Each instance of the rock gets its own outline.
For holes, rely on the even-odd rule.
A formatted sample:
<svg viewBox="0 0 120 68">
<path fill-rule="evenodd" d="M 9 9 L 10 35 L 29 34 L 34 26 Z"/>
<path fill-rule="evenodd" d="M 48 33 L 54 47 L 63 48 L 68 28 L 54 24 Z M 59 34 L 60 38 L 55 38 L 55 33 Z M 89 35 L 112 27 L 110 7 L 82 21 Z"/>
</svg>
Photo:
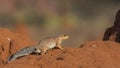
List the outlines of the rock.
<svg viewBox="0 0 120 68">
<path fill-rule="evenodd" d="M 116 15 L 114 23 L 115 24 L 111 27 L 106 29 L 105 33 L 104 34 L 103 40 L 105 41 L 110 40 L 111 41 L 120 42 L 120 10 L 119 10 Z"/>
</svg>

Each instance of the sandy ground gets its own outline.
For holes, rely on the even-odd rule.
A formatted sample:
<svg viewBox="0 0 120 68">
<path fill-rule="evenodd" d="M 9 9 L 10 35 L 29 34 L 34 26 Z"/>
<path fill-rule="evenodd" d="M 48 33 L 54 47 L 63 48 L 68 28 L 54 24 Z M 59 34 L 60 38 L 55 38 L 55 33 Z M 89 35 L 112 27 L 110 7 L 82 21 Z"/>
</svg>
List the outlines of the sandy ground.
<svg viewBox="0 0 120 68">
<path fill-rule="evenodd" d="M 120 68 L 120 44 L 110 41 L 92 41 L 84 43 L 78 48 L 65 48 L 62 50 L 57 49 L 53 49 L 49 51 L 44 55 L 43 56 L 39 55 L 30 55 L 22 57 L 16 60 L 9 63 L 5 64 L 5 62 L 8 56 L 14 53 L 20 49 L 25 47 L 28 46 L 34 45 L 37 43 L 31 40 L 30 39 L 30 38 L 20 34 L 11 32 L 7 29 L 0 29 L 0 68 Z M 9 40 L 10 38 L 11 42 Z"/>
</svg>

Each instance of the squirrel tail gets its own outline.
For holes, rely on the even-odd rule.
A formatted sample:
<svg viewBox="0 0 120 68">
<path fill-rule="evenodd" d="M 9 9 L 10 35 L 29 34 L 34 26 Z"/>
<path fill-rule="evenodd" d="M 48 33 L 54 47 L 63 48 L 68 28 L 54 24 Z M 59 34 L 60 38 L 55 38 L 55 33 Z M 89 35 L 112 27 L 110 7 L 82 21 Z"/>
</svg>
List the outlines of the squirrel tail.
<svg viewBox="0 0 120 68">
<path fill-rule="evenodd" d="M 23 56 L 28 55 L 36 51 L 36 47 L 32 46 L 28 46 L 30 47 L 26 47 L 20 50 L 14 54 L 8 57 L 7 62 L 13 61 L 18 58 Z"/>
</svg>

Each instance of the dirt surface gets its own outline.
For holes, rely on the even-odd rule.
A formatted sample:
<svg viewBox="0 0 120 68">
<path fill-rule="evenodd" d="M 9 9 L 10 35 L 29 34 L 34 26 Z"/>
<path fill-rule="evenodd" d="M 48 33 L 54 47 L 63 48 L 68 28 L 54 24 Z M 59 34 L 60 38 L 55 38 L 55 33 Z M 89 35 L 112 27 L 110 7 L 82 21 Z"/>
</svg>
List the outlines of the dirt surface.
<svg viewBox="0 0 120 68">
<path fill-rule="evenodd" d="M 26 47 L 26 46 L 35 45 L 36 43 L 29 38 L 23 35 L 16 33 L 10 32 L 9 30 L 5 29 L 0 29 L 0 68 L 120 68 L 120 44 L 110 41 L 93 41 L 82 44 L 79 48 L 65 48 L 62 50 L 57 49 L 53 49 L 49 51 L 44 55 L 43 56 L 39 55 L 30 55 L 22 57 L 16 60 L 6 64 L 4 63 L 9 55 L 14 53 L 20 49 Z M 13 40 L 10 43 L 9 39 Z"/>
<path fill-rule="evenodd" d="M 29 40 L 31 39 L 23 35 L 16 33 L 14 33 L 8 30 L 9 29 L 4 29 L 0 28 L 0 60 L 4 62 L 5 62 L 7 57 L 11 54 L 15 53 L 17 51 L 21 48 L 23 48 L 27 46 L 34 45 L 36 44 L 36 42 Z"/>
</svg>

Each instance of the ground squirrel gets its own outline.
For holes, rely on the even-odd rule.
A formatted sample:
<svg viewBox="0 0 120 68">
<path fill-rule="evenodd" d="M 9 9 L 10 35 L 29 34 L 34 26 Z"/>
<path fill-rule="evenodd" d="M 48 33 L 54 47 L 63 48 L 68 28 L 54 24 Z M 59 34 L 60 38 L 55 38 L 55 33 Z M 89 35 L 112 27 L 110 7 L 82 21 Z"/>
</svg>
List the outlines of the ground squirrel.
<svg viewBox="0 0 120 68">
<path fill-rule="evenodd" d="M 61 45 L 62 40 L 69 38 L 69 36 L 68 35 L 60 34 L 60 35 L 53 37 L 49 37 L 42 40 L 38 43 L 38 45 L 33 46 L 29 46 L 19 50 L 19 51 L 12 55 L 13 56 L 8 57 L 7 62 L 13 61 L 14 60 L 22 56 L 28 55 L 34 52 L 35 53 L 41 53 L 41 55 L 43 55 L 49 50 L 55 47 L 60 48 L 58 49 L 63 49 Z"/>
</svg>

